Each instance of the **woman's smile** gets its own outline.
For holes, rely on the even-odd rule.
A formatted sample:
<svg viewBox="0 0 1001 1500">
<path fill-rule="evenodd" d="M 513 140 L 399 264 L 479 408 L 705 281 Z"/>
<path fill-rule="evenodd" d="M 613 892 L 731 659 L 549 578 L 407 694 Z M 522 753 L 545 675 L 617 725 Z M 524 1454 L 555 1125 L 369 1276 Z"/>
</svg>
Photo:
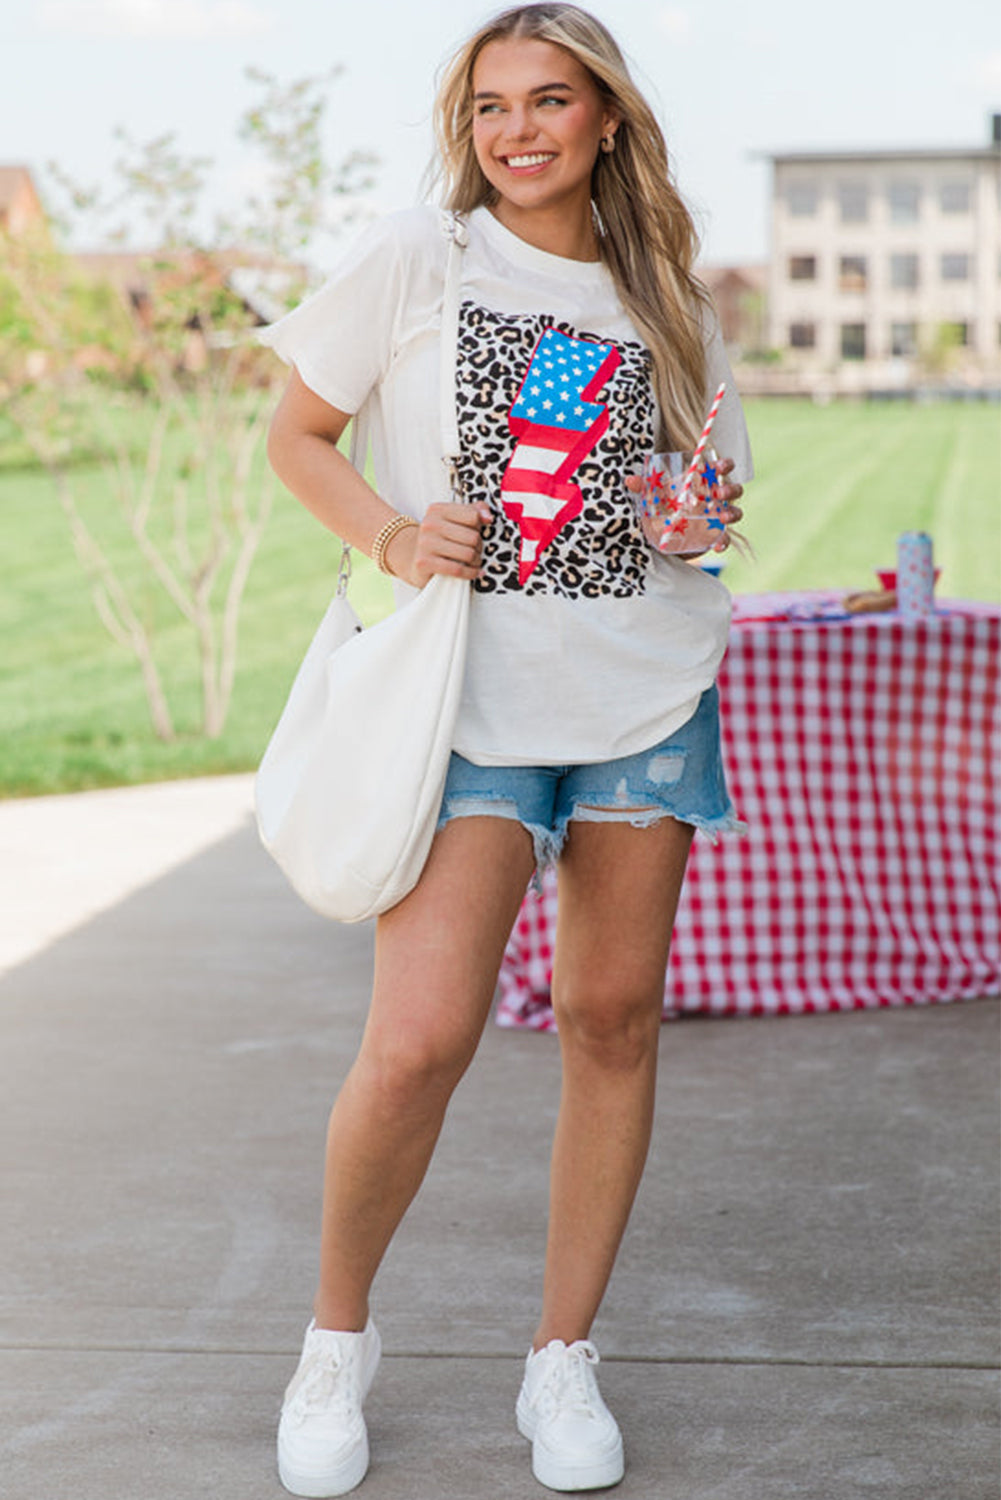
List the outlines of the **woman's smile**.
<svg viewBox="0 0 1001 1500">
<path fill-rule="evenodd" d="M 536 175 L 549 165 L 556 157 L 557 153 L 550 152 L 527 153 L 511 154 L 499 158 L 509 170 L 519 175 Z"/>
</svg>

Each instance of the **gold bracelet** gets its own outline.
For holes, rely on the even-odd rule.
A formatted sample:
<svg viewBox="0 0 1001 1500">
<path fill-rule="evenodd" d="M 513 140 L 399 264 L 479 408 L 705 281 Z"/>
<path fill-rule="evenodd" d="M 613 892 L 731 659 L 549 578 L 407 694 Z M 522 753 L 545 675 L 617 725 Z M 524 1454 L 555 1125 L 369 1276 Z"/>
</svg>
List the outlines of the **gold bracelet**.
<svg viewBox="0 0 1001 1500">
<path fill-rule="evenodd" d="M 420 523 L 409 515 L 397 514 L 379 530 L 372 545 L 371 557 L 380 571 L 390 576 L 396 576 L 389 567 L 386 560 L 386 554 L 389 544 L 402 530 L 412 527 L 419 527 Z"/>
</svg>

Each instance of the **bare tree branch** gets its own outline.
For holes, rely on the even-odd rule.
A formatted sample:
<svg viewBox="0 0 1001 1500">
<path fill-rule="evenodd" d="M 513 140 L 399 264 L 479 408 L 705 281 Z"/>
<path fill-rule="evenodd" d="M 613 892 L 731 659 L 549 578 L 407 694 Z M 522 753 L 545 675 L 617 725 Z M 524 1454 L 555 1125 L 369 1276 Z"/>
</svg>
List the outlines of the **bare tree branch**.
<svg viewBox="0 0 1001 1500">
<path fill-rule="evenodd" d="M 105 225 L 109 243 L 122 244 L 128 218 L 144 224 L 143 242 L 160 247 L 132 268 L 142 282 L 87 283 L 77 265 L 50 243 L 32 248 L 1 234 L 0 278 L 14 289 L 21 326 L 31 331 L 7 360 L 6 330 L 0 326 L 1 392 L 32 450 L 51 476 L 102 626 L 139 664 L 155 734 L 166 740 L 176 733 L 157 663 L 156 604 L 165 596 L 190 632 L 201 688 L 203 734 L 214 737 L 223 731 L 236 683 L 241 609 L 248 581 L 271 511 L 275 485 L 264 463 L 264 437 L 277 367 L 253 343 L 253 299 L 232 272 L 263 263 L 288 275 L 288 299 L 297 300 L 304 286 L 299 259 L 321 229 L 330 229 L 332 204 L 341 218 L 365 189 L 372 160 L 356 153 L 330 165 L 325 150 L 325 110 L 334 71 L 286 84 L 263 72 L 249 74 L 258 98 L 239 123 L 239 136 L 264 158 L 266 187 L 246 208 L 243 223 L 230 227 L 228 245 L 202 243 L 207 161 L 182 154 L 172 133 L 139 143 L 120 130 L 116 185 L 109 194 L 76 187 L 65 174 L 55 173 L 75 220 Z M 104 467 L 117 535 L 96 501 L 84 516 L 68 475 L 82 447 Z"/>
</svg>

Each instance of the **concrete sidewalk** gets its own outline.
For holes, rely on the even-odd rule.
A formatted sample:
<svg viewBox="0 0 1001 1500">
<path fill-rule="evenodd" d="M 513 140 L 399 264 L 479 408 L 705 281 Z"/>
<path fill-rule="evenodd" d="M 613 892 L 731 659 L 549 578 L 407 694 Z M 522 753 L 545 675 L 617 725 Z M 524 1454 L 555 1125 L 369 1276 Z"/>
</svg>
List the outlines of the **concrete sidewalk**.
<svg viewBox="0 0 1001 1500">
<path fill-rule="evenodd" d="M 294 1366 L 313 1288 L 322 1147 L 328 1107 L 360 1035 L 371 969 L 371 930 L 326 925 L 300 905 L 256 842 L 246 777 L 0 807 L 0 903 L 12 928 L 0 990 L 0 1494 L 11 1500 L 281 1500 L 272 1450 L 280 1394 Z M 679 1021 L 663 1028 L 660 1104 L 650 1164 L 595 1337 L 604 1357 L 602 1387 L 624 1430 L 628 1467 L 622 1500 L 998 1500 L 998 1005 L 990 1000 L 927 1009 L 774 1020 Z M 367 1408 L 374 1455 L 365 1500 L 542 1500 L 512 1416 L 521 1363 L 536 1316 L 544 1241 L 547 1155 L 559 1090 L 555 1039 L 491 1028 L 455 1100 L 431 1174 L 382 1270 L 375 1305 L 387 1355 Z"/>
</svg>

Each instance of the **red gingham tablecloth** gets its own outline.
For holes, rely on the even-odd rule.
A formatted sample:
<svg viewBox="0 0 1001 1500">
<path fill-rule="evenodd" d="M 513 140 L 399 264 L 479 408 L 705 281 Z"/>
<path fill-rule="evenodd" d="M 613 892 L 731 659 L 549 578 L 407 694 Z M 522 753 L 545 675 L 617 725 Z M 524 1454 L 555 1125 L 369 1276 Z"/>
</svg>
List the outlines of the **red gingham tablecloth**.
<svg viewBox="0 0 1001 1500">
<path fill-rule="evenodd" d="M 839 618 L 833 595 L 757 595 L 735 599 L 734 626 L 720 677 L 724 753 L 731 796 L 749 831 L 715 845 L 698 835 L 692 852 L 672 945 L 665 994 L 665 1017 L 686 1013 L 769 1014 L 925 1003 L 997 994 L 1001 988 L 1001 874 L 998 864 L 999 677 L 1001 613 L 987 606 L 945 603 L 928 619 L 905 621 L 893 612 Z M 499 1024 L 551 1029 L 549 1000 L 557 884 L 550 871 L 539 894 L 529 891 L 511 935 L 500 974 Z"/>
</svg>

